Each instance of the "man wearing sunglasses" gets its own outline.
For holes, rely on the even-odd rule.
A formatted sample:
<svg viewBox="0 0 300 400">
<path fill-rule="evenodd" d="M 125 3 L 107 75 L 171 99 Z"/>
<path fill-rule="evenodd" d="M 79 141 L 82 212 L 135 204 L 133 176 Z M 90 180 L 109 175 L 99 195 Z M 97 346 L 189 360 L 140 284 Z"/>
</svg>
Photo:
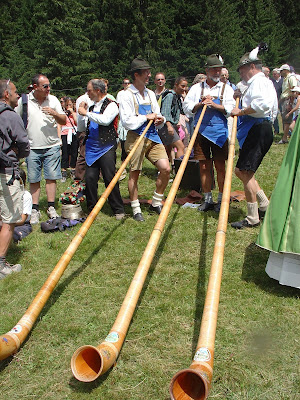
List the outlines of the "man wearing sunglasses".
<svg viewBox="0 0 300 400">
<path fill-rule="evenodd" d="M 50 94 L 50 83 L 48 78 L 42 74 L 36 74 L 32 80 L 33 90 L 28 96 L 28 111 L 27 132 L 31 150 L 29 155 L 26 159 L 28 174 L 28 179 L 33 202 L 33 207 L 31 217 L 31 224 L 35 224 L 39 223 L 40 214 L 39 205 L 41 174 L 43 168 L 44 177 L 46 180 L 46 191 L 48 203 L 47 214 L 49 218 L 54 218 L 59 217 L 55 209 L 56 180 L 61 179 L 60 147 L 61 141 L 58 135 L 57 128 L 57 124 L 66 125 L 66 116 L 62 109 L 60 102 L 56 97 Z M 20 99 L 16 110 L 22 117 L 23 111 L 22 99 Z"/>
</svg>

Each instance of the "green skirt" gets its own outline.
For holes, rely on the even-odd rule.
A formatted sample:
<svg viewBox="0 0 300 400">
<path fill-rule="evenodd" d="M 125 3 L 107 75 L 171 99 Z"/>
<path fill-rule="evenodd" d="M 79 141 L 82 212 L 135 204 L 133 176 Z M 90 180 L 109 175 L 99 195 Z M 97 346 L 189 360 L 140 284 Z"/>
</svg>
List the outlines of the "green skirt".
<svg viewBox="0 0 300 400">
<path fill-rule="evenodd" d="M 256 244 L 266 249 L 277 252 L 300 254 L 300 169 L 299 165 L 300 155 L 300 118 L 298 118 L 278 175 L 277 181 L 270 200 Z"/>
</svg>

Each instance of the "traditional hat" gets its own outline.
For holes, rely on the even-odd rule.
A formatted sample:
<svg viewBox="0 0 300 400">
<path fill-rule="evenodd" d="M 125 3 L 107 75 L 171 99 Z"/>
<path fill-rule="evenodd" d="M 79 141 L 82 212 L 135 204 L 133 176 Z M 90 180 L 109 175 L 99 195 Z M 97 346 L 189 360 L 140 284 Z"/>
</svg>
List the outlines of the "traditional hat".
<svg viewBox="0 0 300 400">
<path fill-rule="evenodd" d="M 205 68 L 206 68 L 225 67 L 224 62 L 221 56 L 222 55 L 217 54 L 213 54 L 208 56 L 205 64 Z"/>
<path fill-rule="evenodd" d="M 132 61 L 130 71 L 128 72 L 133 72 L 139 70 L 143 70 L 152 68 L 146 60 L 145 60 L 140 56 L 138 56 Z"/>
<path fill-rule="evenodd" d="M 283 64 L 279 69 L 279 71 L 286 70 L 290 71 L 290 66 L 287 64 Z"/>
<path fill-rule="evenodd" d="M 245 53 L 241 58 L 239 62 L 239 67 L 238 65 L 237 71 L 239 71 L 239 68 L 244 65 L 255 63 L 260 63 L 263 61 L 262 60 L 258 58 L 258 53 L 262 51 L 267 51 L 268 47 L 269 46 L 265 43 L 260 43 L 257 47 L 250 52 Z"/>
</svg>

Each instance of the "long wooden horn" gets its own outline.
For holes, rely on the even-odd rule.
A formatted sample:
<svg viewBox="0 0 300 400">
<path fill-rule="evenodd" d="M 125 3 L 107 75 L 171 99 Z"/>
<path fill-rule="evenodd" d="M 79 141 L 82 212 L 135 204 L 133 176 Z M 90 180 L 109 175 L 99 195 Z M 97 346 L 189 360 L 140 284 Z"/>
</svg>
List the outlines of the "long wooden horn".
<svg viewBox="0 0 300 400">
<path fill-rule="evenodd" d="M 96 347 L 89 345 L 82 346 L 75 351 L 71 360 L 71 367 L 74 377 L 83 382 L 92 382 L 114 365 L 122 346 L 139 297 L 143 287 L 146 277 L 154 256 L 167 218 L 174 200 L 184 172 L 194 143 L 207 106 L 205 105 L 203 109 L 193 135 L 169 193 L 162 210 L 144 252 L 132 281 L 113 326 L 110 332 L 104 341 Z"/>
<path fill-rule="evenodd" d="M 147 125 L 144 131 L 137 141 L 106 189 L 72 241 L 63 255 L 36 296 L 24 315 L 13 329 L 4 335 L 0 336 L 0 361 L 10 356 L 16 352 L 24 341 L 31 330 L 41 311 L 50 296 L 73 256 L 86 234 L 117 182 L 128 163 L 147 132 L 152 123 L 152 119 Z"/>
<path fill-rule="evenodd" d="M 229 209 L 233 165 L 233 161 L 235 150 L 235 143 L 237 127 L 237 117 L 234 117 L 232 134 L 230 142 L 228 159 L 221 206 L 217 230 L 214 250 L 208 286 L 197 347 L 193 362 L 189 368 L 179 371 L 172 379 L 169 390 L 170 390 L 171 400 L 202 400 L 207 399 L 211 384 L 213 370 L 214 348 L 217 319 L 223 264 L 224 251 Z M 236 107 L 238 107 L 239 99 L 236 99 Z"/>
</svg>

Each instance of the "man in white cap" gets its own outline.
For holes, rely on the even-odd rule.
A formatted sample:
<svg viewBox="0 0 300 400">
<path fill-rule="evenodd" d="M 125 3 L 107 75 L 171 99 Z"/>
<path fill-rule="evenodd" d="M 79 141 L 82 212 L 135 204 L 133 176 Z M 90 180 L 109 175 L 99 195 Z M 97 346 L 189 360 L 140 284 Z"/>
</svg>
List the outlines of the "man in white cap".
<svg viewBox="0 0 300 400">
<path fill-rule="evenodd" d="M 234 108 L 231 115 L 239 117 L 237 138 L 240 146 L 239 158 L 236 165 L 235 172 L 236 176 L 241 180 L 244 186 L 248 212 L 246 218 L 240 221 L 231 224 L 232 228 L 240 229 L 258 226 L 263 217 L 269 203 L 268 199 L 256 180 L 254 175 L 273 142 L 272 122 L 277 114 L 277 97 L 275 89 L 271 81 L 266 77 L 262 71 L 262 62 L 254 51 L 245 54 L 241 59 L 238 68 L 242 81 L 247 83 L 247 89 L 243 94 L 235 92 L 236 96 L 241 98 L 240 108 Z"/>
<path fill-rule="evenodd" d="M 295 76 L 291 74 L 290 70 L 290 66 L 287 64 L 283 64 L 280 68 L 280 72 L 283 79 L 282 88 L 282 92 L 280 97 L 279 104 L 281 105 L 282 111 L 283 133 L 284 133 L 282 139 L 276 144 L 284 144 L 288 143 L 289 126 L 292 122 L 293 116 L 292 114 L 286 115 L 291 111 L 294 99 L 291 91 L 297 84 L 297 80 Z"/>
</svg>

